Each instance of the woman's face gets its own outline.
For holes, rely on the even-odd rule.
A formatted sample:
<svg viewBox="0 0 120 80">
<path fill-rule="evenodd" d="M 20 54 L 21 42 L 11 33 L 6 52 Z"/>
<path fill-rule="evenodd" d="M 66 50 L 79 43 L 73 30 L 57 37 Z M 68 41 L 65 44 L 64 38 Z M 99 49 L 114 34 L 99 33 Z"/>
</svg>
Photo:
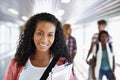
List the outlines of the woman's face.
<svg viewBox="0 0 120 80">
<path fill-rule="evenodd" d="M 100 39 L 102 43 L 106 43 L 108 40 L 108 35 L 106 34 L 102 34 L 100 37 Z"/>
<path fill-rule="evenodd" d="M 54 41 L 55 37 L 55 33 L 56 29 L 55 25 L 50 22 L 42 21 L 38 22 L 38 24 L 36 26 L 36 28 L 34 34 L 34 43 L 37 51 L 42 52 L 50 51 L 49 50 Z"/>
</svg>

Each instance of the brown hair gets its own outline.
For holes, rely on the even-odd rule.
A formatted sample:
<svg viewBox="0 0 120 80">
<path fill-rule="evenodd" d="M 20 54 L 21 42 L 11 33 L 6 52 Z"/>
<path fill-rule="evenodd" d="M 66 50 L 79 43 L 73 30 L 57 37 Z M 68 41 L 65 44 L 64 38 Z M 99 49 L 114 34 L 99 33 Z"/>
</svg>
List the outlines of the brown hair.
<svg viewBox="0 0 120 80">
<path fill-rule="evenodd" d="M 96 23 L 98 23 L 98 25 L 107 25 L 107 24 L 106 20 L 100 20 Z"/>
<path fill-rule="evenodd" d="M 66 30 L 72 27 L 71 26 L 70 24 L 64 24 L 63 26 L 63 30 Z"/>
</svg>

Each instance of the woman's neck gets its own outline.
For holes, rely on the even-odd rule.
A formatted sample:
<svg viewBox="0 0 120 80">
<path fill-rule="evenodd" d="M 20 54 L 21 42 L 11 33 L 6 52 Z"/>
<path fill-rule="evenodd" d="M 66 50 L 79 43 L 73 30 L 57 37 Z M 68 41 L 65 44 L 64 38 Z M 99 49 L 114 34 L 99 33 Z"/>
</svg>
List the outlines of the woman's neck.
<svg viewBox="0 0 120 80">
<path fill-rule="evenodd" d="M 51 57 L 49 50 L 48 52 L 36 52 L 35 55 L 34 55 L 30 58 L 31 62 L 34 66 L 40 67 L 44 67 L 48 65 L 50 60 L 50 56 Z"/>
<path fill-rule="evenodd" d="M 102 43 L 102 50 L 106 50 L 106 43 Z"/>
</svg>

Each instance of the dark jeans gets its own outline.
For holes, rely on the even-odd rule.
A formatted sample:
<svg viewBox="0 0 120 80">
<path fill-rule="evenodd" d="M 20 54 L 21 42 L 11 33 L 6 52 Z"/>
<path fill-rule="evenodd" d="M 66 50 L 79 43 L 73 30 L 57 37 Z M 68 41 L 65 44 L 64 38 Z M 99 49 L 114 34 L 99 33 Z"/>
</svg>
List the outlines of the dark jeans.
<svg viewBox="0 0 120 80">
<path fill-rule="evenodd" d="M 104 74 L 107 78 L 107 80 L 112 80 L 112 70 L 104 70 L 100 69 L 99 78 L 99 80 L 102 80 Z"/>
</svg>

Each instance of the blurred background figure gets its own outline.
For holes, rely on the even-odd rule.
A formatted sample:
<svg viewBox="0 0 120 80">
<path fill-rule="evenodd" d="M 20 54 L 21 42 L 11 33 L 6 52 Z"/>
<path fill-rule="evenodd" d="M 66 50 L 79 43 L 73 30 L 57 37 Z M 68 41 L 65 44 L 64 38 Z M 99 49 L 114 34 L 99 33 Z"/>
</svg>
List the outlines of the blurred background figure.
<svg viewBox="0 0 120 80">
<path fill-rule="evenodd" d="M 114 70 L 115 72 L 115 59 L 113 51 L 113 47 L 112 47 L 111 43 L 108 42 L 109 38 L 109 35 L 107 31 L 101 31 L 98 36 L 98 43 L 95 44 L 97 45 L 94 45 L 92 50 L 94 62 L 92 64 L 92 79 L 95 80 L 103 80 L 103 78 L 104 74 L 107 78 L 107 80 L 116 80 L 115 77 Z"/>
<path fill-rule="evenodd" d="M 76 42 L 75 38 L 72 36 L 71 35 L 72 29 L 70 24 L 64 24 L 63 26 L 64 36 L 65 34 L 66 43 L 68 50 L 69 53 L 71 58 L 71 62 L 73 62 L 76 54 L 77 49 Z"/>
<path fill-rule="evenodd" d="M 88 58 L 92 52 L 93 46 L 97 44 L 98 42 L 98 36 L 101 31 L 105 30 L 107 25 L 107 21 L 105 20 L 100 20 L 97 22 L 98 26 L 98 30 L 99 32 L 94 34 L 92 38 L 92 40 L 90 48 L 88 52 L 88 54 L 86 60 L 87 64 L 89 64 L 89 69 L 88 76 L 88 80 L 92 80 L 92 76 L 91 71 L 92 73 L 91 68 L 91 60 L 92 62 L 91 58 L 89 61 Z M 112 40 L 111 39 L 113 38 L 109 37 L 108 42 L 111 43 L 112 43 Z"/>
</svg>

